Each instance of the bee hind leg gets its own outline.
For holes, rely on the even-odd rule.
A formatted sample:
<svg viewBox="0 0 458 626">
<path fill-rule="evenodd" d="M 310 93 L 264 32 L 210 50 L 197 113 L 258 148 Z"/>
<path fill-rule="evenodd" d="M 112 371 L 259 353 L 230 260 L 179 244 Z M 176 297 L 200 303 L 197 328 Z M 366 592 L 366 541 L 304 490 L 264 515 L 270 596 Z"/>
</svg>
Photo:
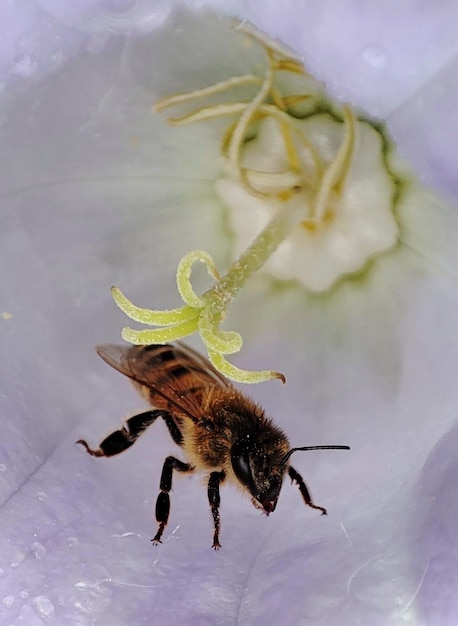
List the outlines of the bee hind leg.
<svg viewBox="0 0 458 626">
<path fill-rule="evenodd" d="M 306 505 L 317 510 L 321 511 L 322 515 L 327 515 L 327 512 L 325 508 L 315 505 L 312 500 L 310 493 L 302 477 L 295 469 L 290 466 L 288 470 L 289 475 L 292 481 L 296 482 L 299 488 L 301 494 Z"/>
<path fill-rule="evenodd" d="M 165 459 L 162 471 L 160 483 L 160 492 L 156 501 L 155 516 L 159 526 L 156 534 L 151 541 L 156 545 L 161 542 L 161 538 L 169 517 L 170 509 L 170 498 L 169 493 L 172 488 L 172 484 L 173 470 L 184 472 L 192 472 L 194 467 L 174 457 L 170 456 Z"/>
<path fill-rule="evenodd" d="M 225 477 L 225 473 L 223 472 L 212 472 L 210 475 L 208 485 L 208 498 L 210 505 L 214 524 L 213 549 L 217 550 L 222 547 L 219 542 L 220 525 L 220 515 L 219 511 L 220 501 L 220 494 L 219 487 Z"/>
<path fill-rule="evenodd" d="M 92 449 L 85 440 L 81 439 L 75 443 L 80 444 L 86 449 L 88 454 L 98 457 L 110 457 L 119 454 L 134 444 L 138 437 L 159 417 L 163 417 L 169 414 L 161 410 L 150 410 L 129 418 L 121 428 L 108 435 L 100 444 L 98 449 Z"/>
</svg>

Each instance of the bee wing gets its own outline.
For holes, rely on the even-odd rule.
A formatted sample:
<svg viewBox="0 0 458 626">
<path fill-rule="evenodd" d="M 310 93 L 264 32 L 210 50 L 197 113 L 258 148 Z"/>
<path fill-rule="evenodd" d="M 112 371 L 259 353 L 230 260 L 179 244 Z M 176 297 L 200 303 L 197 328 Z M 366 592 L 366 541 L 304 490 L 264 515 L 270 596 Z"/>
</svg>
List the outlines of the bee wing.
<svg viewBox="0 0 458 626">
<path fill-rule="evenodd" d="M 139 346 L 101 345 L 96 348 L 98 355 L 108 364 L 140 385 L 148 388 L 149 400 L 153 406 L 170 411 L 175 418 L 188 417 L 197 422 L 202 416 L 202 409 L 206 392 L 210 386 L 231 387 L 230 383 L 202 355 L 180 342 L 174 344 Z"/>
</svg>

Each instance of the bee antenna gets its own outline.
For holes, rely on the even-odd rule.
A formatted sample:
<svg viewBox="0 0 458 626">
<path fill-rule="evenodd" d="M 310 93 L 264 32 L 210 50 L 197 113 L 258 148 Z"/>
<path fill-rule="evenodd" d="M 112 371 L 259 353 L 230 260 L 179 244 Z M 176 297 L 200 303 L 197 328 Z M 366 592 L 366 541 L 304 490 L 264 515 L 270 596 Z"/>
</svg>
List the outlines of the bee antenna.
<svg viewBox="0 0 458 626">
<path fill-rule="evenodd" d="M 285 465 L 293 453 L 297 451 L 321 450 L 333 449 L 344 450 L 350 450 L 350 446 L 340 445 L 323 445 L 319 446 L 313 446 L 299 447 L 293 448 L 286 453 L 280 462 L 280 466 Z"/>
</svg>

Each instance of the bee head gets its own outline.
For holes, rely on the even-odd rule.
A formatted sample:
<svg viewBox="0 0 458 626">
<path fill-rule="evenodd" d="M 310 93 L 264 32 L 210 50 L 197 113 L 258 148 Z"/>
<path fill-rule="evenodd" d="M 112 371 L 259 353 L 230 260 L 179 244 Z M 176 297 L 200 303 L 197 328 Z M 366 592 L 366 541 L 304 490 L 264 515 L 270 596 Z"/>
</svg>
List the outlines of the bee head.
<svg viewBox="0 0 458 626">
<path fill-rule="evenodd" d="M 273 512 L 276 507 L 287 465 L 280 463 L 288 447 L 287 439 L 280 437 L 268 438 L 264 437 L 251 437 L 235 442 L 231 450 L 231 465 L 237 479 L 250 494 L 256 507 L 262 509 L 267 515 Z"/>
<path fill-rule="evenodd" d="M 268 436 L 263 434 L 249 436 L 235 442 L 231 449 L 231 462 L 234 473 L 238 480 L 252 496 L 254 507 L 262 509 L 267 516 L 275 510 L 280 492 L 284 476 L 289 466 L 288 460 L 294 452 L 299 451 L 336 449 L 349 450 L 349 446 L 337 445 L 311 446 L 293 448 L 289 449 L 288 442 L 285 436 L 277 433 Z"/>
</svg>

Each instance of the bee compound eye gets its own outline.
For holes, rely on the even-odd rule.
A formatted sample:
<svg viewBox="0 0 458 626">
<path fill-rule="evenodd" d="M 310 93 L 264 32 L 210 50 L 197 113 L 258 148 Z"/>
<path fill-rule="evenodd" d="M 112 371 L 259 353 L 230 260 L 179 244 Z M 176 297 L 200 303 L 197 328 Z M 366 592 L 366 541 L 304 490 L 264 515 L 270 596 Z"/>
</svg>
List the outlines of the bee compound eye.
<svg viewBox="0 0 458 626">
<path fill-rule="evenodd" d="M 240 442 L 233 445 L 231 452 L 231 463 L 235 474 L 239 481 L 251 490 L 254 488 L 253 478 L 250 461 L 250 456 L 246 444 L 240 443 Z"/>
</svg>

